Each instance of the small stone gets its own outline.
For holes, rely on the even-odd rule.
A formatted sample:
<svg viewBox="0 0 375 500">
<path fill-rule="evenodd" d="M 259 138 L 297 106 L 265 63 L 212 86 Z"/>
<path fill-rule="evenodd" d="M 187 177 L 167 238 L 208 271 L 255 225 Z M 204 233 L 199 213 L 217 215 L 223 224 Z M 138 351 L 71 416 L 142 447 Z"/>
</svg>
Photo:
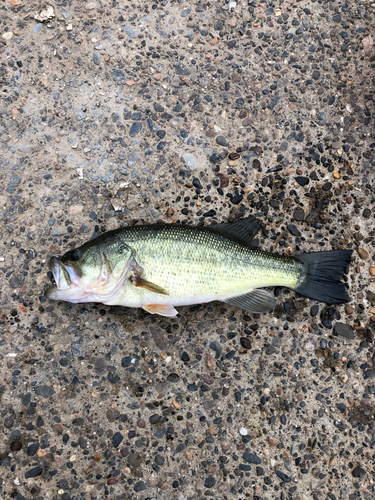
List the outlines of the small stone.
<svg viewBox="0 0 375 500">
<path fill-rule="evenodd" d="M 358 254 L 361 259 L 367 259 L 369 255 L 368 252 L 361 248 L 358 248 L 357 251 Z"/>
<path fill-rule="evenodd" d="M 95 361 L 94 366 L 95 372 L 99 375 L 104 374 L 107 369 L 107 363 L 105 359 L 103 358 L 96 358 Z"/>
<path fill-rule="evenodd" d="M 348 325 L 344 323 L 340 322 L 336 322 L 334 326 L 333 333 L 335 336 L 339 336 L 347 339 L 350 340 L 354 339 L 354 334 L 352 328 Z"/>
<path fill-rule="evenodd" d="M 371 369 L 364 372 L 364 378 L 367 379 L 374 378 L 375 376 L 375 369 Z"/>
<path fill-rule="evenodd" d="M 198 178 L 194 178 L 193 181 L 193 186 L 198 189 L 202 190 L 203 188 L 203 187 L 199 179 Z"/>
<path fill-rule="evenodd" d="M 144 482 L 142 481 L 138 481 L 134 486 L 134 491 L 136 492 L 140 492 L 145 490 L 146 488 L 146 486 Z"/>
<path fill-rule="evenodd" d="M 370 266 L 369 271 L 371 276 L 375 276 L 375 268 L 374 266 Z"/>
<path fill-rule="evenodd" d="M 117 432 L 113 435 L 112 439 L 112 443 L 115 448 L 119 448 L 118 447 L 121 443 L 123 441 L 123 437 L 121 433 L 122 432 Z"/>
<path fill-rule="evenodd" d="M 371 216 L 371 212 L 370 209 L 366 208 L 364 209 L 362 214 L 364 218 L 369 218 Z"/>
<path fill-rule="evenodd" d="M 262 459 L 260 457 L 253 453 L 249 452 L 245 452 L 243 455 L 243 459 L 247 462 L 253 464 L 258 464 L 262 463 Z"/>
<path fill-rule="evenodd" d="M 301 234 L 300 232 L 294 224 L 288 224 L 287 227 L 288 231 L 294 236 L 298 237 L 302 235 Z"/>
<path fill-rule="evenodd" d="M 241 346 L 246 349 L 248 350 L 251 349 L 251 344 L 250 340 L 246 337 L 241 337 L 240 340 Z"/>
<path fill-rule="evenodd" d="M 180 378 L 178 374 L 174 373 L 170 373 L 167 377 L 167 379 L 169 382 L 173 382 L 174 383 L 178 382 Z"/>
<path fill-rule="evenodd" d="M 362 468 L 358 466 L 352 470 L 352 476 L 356 478 L 365 478 L 366 476 L 366 471 Z"/>
<path fill-rule="evenodd" d="M 39 23 L 35 25 L 32 29 L 34 33 L 39 33 L 40 31 L 43 27 L 43 23 Z"/>
<path fill-rule="evenodd" d="M 183 162 L 190 171 L 194 171 L 197 170 L 198 166 L 197 162 L 194 157 L 190 154 L 186 153 L 181 157 Z"/>
<path fill-rule="evenodd" d="M 135 137 L 139 132 L 142 128 L 142 124 L 139 122 L 134 122 L 131 127 L 129 133 L 130 137 Z"/>
<path fill-rule="evenodd" d="M 277 470 L 275 470 L 276 474 L 283 482 L 287 483 L 291 482 L 291 478 L 287 475 L 281 471 Z"/>
<path fill-rule="evenodd" d="M 228 147 L 229 145 L 228 141 L 227 140 L 224 136 L 219 136 L 217 137 L 216 138 L 216 143 L 224 147 Z"/>
<path fill-rule="evenodd" d="M 176 75 L 183 76 L 187 76 L 191 74 L 191 73 L 187 66 L 182 63 L 176 63 L 174 66 L 176 74 Z"/>
<path fill-rule="evenodd" d="M 41 467 L 38 466 L 26 471 L 25 476 L 26 479 L 33 478 L 38 476 L 42 474 L 43 470 Z"/>
<path fill-rule="evenodd" d="M 45 385 L 40 385 L 35 387 L 35 393 L 37 396 L 41 396 L 45 398 L 48 398 L 52 396 L 55 392 L 53 388 L 49 386 Z"/>
<path fill-rule="evenodd" d="M 135 32 L 133 28 L 130 24 L 126 24 L 124 27 L 124 30 L 125 32 L 128 36 L 129 37 L 133 39 L 137 39 L 138 37 L 137 33 Z"/>
<path fill-rule="evenodd" d="M 309 178 L 301 176 L 296 176 L 298 177 L 295 177 L 296 182 L 301 186 L 305 186 L 305 185 L 309 184 Z"/>
<path fill-rule="evenodd" d="M 299 207 L 296 207 L 293 213 L 293 218 L 298 221 L 303 221 L 305 217 L 305 213 L 303 209 Z"/>
<path fill-rule="evenodd" d="M 207 488 L 212 488 L 216 483 L 216 481 L 214 477 L 212 476 L 210 476 L 206 478 L 204 485 Z"/>
<path fill-rule="evenodd" d="M 99 65 L 100 61 L 100 56 L 98 52 L 94 52 L 93 55 L 93 62 L 95 65 Z"/>
</svg>

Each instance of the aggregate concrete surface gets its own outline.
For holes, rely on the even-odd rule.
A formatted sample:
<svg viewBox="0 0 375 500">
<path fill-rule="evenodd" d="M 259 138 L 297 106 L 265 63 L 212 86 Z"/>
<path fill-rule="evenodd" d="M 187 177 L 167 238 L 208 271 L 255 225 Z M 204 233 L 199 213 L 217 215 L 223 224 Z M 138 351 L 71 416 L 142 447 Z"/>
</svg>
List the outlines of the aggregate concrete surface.
<svg viewBox="0 0 375 500">
<path fill-rule="evenodd" d="M 374 499 L 375 288 L 374 101 L 375 73 L 375 5 L 369 1 L 258 0 L 234 1 L 49 1 L 2 0 L 0 42 L 0 210 L 1 220 L 0 371 L 0 427 L 1 498 L 70 500 L 119 499 Z M 341 248 L 354 249 L 347 281 L 352 303 L 336 306 L 310 301 L 287 289 L 275 289 L 278 305 L 272 313 L 257 315 L 220 303 L 179 308 L 178 318 L 154 317 L 142 310 L 48 301 L 43 294 L 51 279 L 47 263 L 50 256 L 62 254 L 103 231 L 127 225 L 163 221 L 187 224 L 232 222 L 252 213 L 258 217 L 263 227 L 256 241 L 262 249 L 288 254 Z"/>
</svg>

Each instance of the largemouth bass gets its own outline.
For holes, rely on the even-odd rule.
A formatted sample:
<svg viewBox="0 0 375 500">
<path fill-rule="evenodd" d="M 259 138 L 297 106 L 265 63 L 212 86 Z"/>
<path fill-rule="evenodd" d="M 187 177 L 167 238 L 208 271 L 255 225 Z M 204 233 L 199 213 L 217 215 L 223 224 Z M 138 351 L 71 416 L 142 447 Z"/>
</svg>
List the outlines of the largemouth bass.
<svg viewBox="0 0 375 500">
<path fill-rule="evenodd" d="M 349 266 L 352 250 L 342 250 L 305 253 L 292 257 L 278 255 L 251 248 L 250 243 L 261 226 L 254 216 L 250 216 L 234 223 L 200 227 L 172 224 L 157 224 L 122 228 L 107 232 L 58 258 L 52 256 L 49 265 L 54 277 L 55 284 L 44 291 L 47 298 L 75 303 L 93 302 L 130 307 L 142 308 L 152 314 L 173 317 L 178 313 L 175 307 L 209 302 L 218 300 L 255 313 L 269 312 L 276 304 L 274 295 L 261 288 L 279 286 L 288 287 L 307 297 L 331 304 L 341 303 L 350 301 L 345 285 L 341 280 Z"/>
</svg>

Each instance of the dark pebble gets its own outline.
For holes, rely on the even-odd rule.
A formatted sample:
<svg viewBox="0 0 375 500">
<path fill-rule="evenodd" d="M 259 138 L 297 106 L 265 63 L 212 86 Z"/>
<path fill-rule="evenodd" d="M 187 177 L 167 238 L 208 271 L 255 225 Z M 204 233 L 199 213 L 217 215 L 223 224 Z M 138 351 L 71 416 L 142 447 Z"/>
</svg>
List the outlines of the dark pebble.
<svg viewBox="0 0 375 500">
<path fill-rule="evenodd" d="M 113 435 L 112 439 L 112 443 L 115 448 L 116 448 L 120 445 L 123 440 L 123 437 L 121 433 L 120 432 L 117 432 Z"/>
<path fill-rule="evenodd" d="M 185 362 L 191 361 L 190 360 L 190 358 L 187 352 L 185 351 L 184 350 L 181 354 L 181 360 Z"/>
<path fill-rule="evenodd" d="M 366 471 L 362 468 L 358 466 L 352 470 L 352 473 L 353 477 L 358 478 L 365 478 L 366 476 Z"/>
<path fill-rule="evenodd" d="M 293 218 L 298 221 L 303 221 L 305 216 L 305 213 L 303 209 L 299 207 L 296 207 L 293 213 Z"/>
<path fill-rule="evenodd" d="M 213 163 L 217 163 L 221 161 L 221 159 L 218 155 L 214 154 L 213 154 L 209 157 L 209 161 Z"/>
<path fill-rule="evenodd" d="M 318 314 L 319 310 L 319 305 L 316 305 L 316 304 L 312 306 L 310 310 L 310 314 L 313 318 L 314 317 Z"/>
<path fill-rule="evenodd" d="M 317 70 L 315 70 L 312 75 L 312 76 L 314 80 L 318 80 L 320 76 L 320 72 Z"/>
<path fill-rule="evenodd" d="M 305 186 L 305 185 L 309 184 L 309 178 L 302 176 L 298 176 L 296 177 L 295 178 L 296 182 L 301 186 Z"/>
<path fill-rule="evenodd" d="M 370 210 L 367 208 L 364 209 L 362 214 L 364 218 L 369 218 L 371 214 L 371 210 Z"/>
<path fill-rule="evenodd" d="M 216 137 L 216 143 L 224 147 L 228 147 L 229 144 L 227 140 L 224 136 L 220 136 Z"/>
<path fill-rule="evenodd" d="M 287 483 L 291 482 L 291 478 L 287 475 L 281 471 L 277 470 L 275 470 L 276 474 L 283 482 Z"/>
<path fill-rule="evenodd" d="M 15 451 L 19 451 L 22 447 L 22 443 L 19 441 L 12 441 L 14 442 L 10 443 L 10 451 L 15 452 Z"/>
<path fill-rule="evenodd" d="M 142 481 L 138 481 L 134 486 L 134 491 L 136 492 L 140 492 L 145 490 L 146 488 L 146 486 L 144 482 Z"/>
<path fill-rule="evenodd" d="M 346 409 L 347 409 L 347 406 L 343 403 L 336 403 L 336 406 L 341 413 L 345 413 Z"/>
<path fill-rule="evenodd" d="M 287 227 L 288 231 L 294 236 L 300 236 L 301 234 L 300 232 L 294 224 L 288 224 Z"/>
<path fill-rule="evenodd" d="M 262 459 L 260 457 L 253 453 L 249 452 L 245 452 L 243 455 L 243 459 L 247 462 L 253 464 L 258 464 L 262 463 Z"/>
<path fill-rule="evenodd" d="M 51 397 L 55 392 L 53 388 L 49 386 L 45 385 L 40 385 L 35 387 L 35 394 L 39 396 L 41 396 L 47 398 Z"/>
<path fill-rule="evenodd" d="M 164 465 L 165 461 L 165 459 L 162 455 L 158 454 L 155 457 L 155 463 L 159 466 L 160 466 Z"/>
<path fill-rule="evenodd" d="M 131 364 L 131 356 L 127 356 L 123 358 L 122 358 L 121 362 L 121 366 L 125 368 L 130 366 Z"/>
<path fill-rule="evenodd" d="M 322 186 L 322 189 L 325 191 L 330 191 L 332 187 L 332 183 L 330 182 L 328 182 L 326 183 Z"/>
<path fill-rule="evenodd" d="M 364 378 L 367 379 L 374 378 L 375 376 L 375 369 L 371 369 L 364 372 Z"/>
<path fill-rule="evenodd" d="M 354 339 L 354 333 L 351 327 L 348 325 L 341 322 L 336 322 L 333 329 L 333 333 L 335 336 L 339 336 L 350 340 Z"/>
<path fill-rule="evenodd" d="M 240 340 L 241 346 L 246 349 L 251 349 L 251 344 L 250 340 L 246 337 L 241 337 Z"/>
<path fill-rule="evenodd" d="M 134 122 L 131 127 L 129 133 L 130 137 L 135 137 L 139 132 L 142 128 L 142 124 L 139 122 Z"/>
<path fill-rule="evenodd" d="M 212 476 L 210 476 L 206 478 L 204 485 L 207 488 L 212 488 L 216 483 L 216 481 L 214 477 Z"/>
<path fill-rule="evenodd" d="M 199 179 L 198 178 L 194 178 L 192 182 L 194 187 L 198 189 L 203 189 L 203 187 Z"/>
<path fill-rule="evenodd" d="M 239 158 L 241 156 L 238 153 L 234 152 L 233 152 L 229 154 L 228 158 L 231 160 L 235 160 Z"/>
<path fill-rule="evenodd" d="M 241 194 L 238 194 L 234 195 L 234 196 L 230 198 L 230 202 L 233 204 L 237 205 L 238 204 L 242 201 L 243 197 L 243 195 Z"/>
<path fill-rule="evenodd" d="M 87 443 L 86 439 L 81 436 L 78 439 L 78 443 L 81 449 L 86 449 L 87 447 Z"/>
<path fill-rule="evenodd" d="M 262 467 L 258 466 L 256 468 L 256 472 L 257 476 L 262 476 L 265 474 L 265 470 Z"/>
<path fill-rule="evenodd" d="M 167 378 L 167 380 L 170 382 L 174 382 L 172 383 L 178 382 L 180 378 L 178 374 L 174 373 L 170 373 Z"/>
<path fill-rule="evenodd" d="M 149 421 L 151 424 L 152 425 L 156 424 L 159 421 L 160 417 L 158 414 L 154 414 L 149 417 Z"/>
<path fill-rule="evenodd" d="M 28 406 L 31 401 L 31 392 L 26 393 L 23 397 L 22 396 L 21 402 L 23 406 Z"/>
<path fill-rule="evenodd" d="M 25 476 L 26 479 L 31 478 L 37 477 L 38 476 L 42 474 L 43 470 L 41 467 L 38 466 L 26 471 Z"/>
</svg>

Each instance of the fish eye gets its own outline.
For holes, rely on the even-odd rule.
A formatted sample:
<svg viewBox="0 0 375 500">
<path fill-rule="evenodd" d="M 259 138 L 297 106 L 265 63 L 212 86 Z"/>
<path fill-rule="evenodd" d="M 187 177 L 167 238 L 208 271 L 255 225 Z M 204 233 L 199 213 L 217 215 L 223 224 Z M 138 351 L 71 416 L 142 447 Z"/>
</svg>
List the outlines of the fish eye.
<svg viewBox="0 0 375 500">
<path fill-rule="evenodd" d="M 71 252 L 71 259 L 74 261 L 78 261 L 80 259 L 81 255 L 81 253 L 79 249 L 76 249 Z"/>
</svg>

